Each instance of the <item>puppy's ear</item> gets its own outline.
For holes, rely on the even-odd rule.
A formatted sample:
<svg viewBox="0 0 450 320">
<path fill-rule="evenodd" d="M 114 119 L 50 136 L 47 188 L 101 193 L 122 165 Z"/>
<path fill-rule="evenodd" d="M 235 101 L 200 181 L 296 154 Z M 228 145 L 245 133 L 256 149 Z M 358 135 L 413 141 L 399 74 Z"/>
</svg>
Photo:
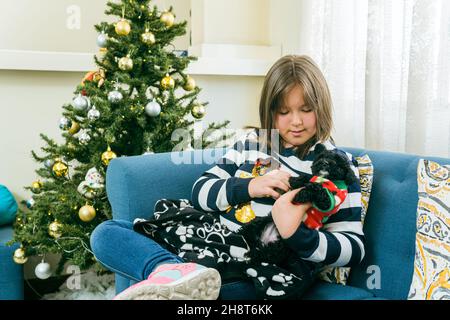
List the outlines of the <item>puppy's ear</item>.
<svg viewBox="0 0 450 320">
<path fill-rule="evenodd" d="M 346 170 L 345 182 L 347 185 L 347 186 L 353 183 L 358 181 L 358 179 L 351 168 L 349 161 L 345 157 L 340 154 L 336 154 L 339 156 L 336 159 L 339 166 Z"/>
<path fill-rule="evenodd" d="M 316 145 L 314 151 L 315 154 L 318 155 L 325 151 L 326 151 L 326 147 L 322 144 L 321 145 L 320 143 Z"/>
</svg>

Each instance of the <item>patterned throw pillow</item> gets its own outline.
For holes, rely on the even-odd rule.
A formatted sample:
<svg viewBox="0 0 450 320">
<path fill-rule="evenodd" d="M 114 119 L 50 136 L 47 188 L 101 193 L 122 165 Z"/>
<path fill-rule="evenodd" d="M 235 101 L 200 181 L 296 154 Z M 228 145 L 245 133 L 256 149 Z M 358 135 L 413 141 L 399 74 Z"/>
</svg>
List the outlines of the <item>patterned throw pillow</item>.
<svg viewBox="0 0 450 320">
<path fill-rule="evenodd" d="M 361 214 L 362 223 L 364 223 L 365 217 L 367 212 L 373 181 L 373 175 L 374 171 L 372 161 L 368 155 L 362 155 L 364 156 L 354 158 L 358 161 L 358 169 L 360 178 L 362 207 Z M 319 275 L 319 279 L 327 282 L 340 284 L 342 285 L 346 285 L 348 277 L 349 277 L 350 269 L 349 267 L 326 267 Z"/>
<path fill-rule="evenodd" d="M 417 171 L 418 181 L 418 192 L 419 198 L 417 216 L 416 246 L 413 278 L 410 288 L 408 299 L 417 300 L 433 300 L 450 299 L 450 180 L 450 165 L 440 165 L 434 162 L 421 159 L 419 163 Z"/>
</svg>

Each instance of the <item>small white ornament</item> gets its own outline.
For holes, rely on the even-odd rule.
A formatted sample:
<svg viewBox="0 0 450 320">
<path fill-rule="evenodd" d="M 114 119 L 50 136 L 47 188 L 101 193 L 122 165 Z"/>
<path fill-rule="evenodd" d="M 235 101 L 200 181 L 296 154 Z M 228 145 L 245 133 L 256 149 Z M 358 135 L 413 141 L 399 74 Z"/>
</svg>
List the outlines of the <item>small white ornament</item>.
<svg viewBox="0 0 450 320">
<path fill-rule="evenodd" d="M 45 160 L 44 164 L 46 168 L 51 169 L 53 166 L 55 162 L 53 159 L 49 159 Z"/>
<path fill-rule="evenodd" d="M 35 275 L 40 279 L 46 279 L 50 277 L 52 273 L 50 264 L 49 264 L 46 262 L 43 261 L 37 265 L 35 269 Z"/>
<path fill-rule="evenodd" d="M 102 32 L 97 38 L 97 45 L 101 48 L 105 48 L 107 44 L 108 36 L 104 33 Z"/>
<path fill-rule="evenodd" d="M 74 108 L 75 109 L 79 111 L 84 111 L 89 108 L 90 103 L 88 99 L 88 98 L 85 97 L 80 95 L 73 99 L 72 104 Z"/>
<path fill-rule="evenodd" d="M 146 114 L 151 117 L 157 117 L 161 112 L 161 106 L 154 100 L 153 100 L 146 105 L 145 110 Z"/>
<path fill-rule="evenodd" d="M 78 192 L 87 198 L 91 199 L 95 197 L 97 191 L 103 188 L 104 188 L 104 179 L 103 177 L 94 166 L 93 168 L 89 169 L 85 177 L 85 181 L 81 182 L 78 187 L 77 190 Z"/>
</svg>

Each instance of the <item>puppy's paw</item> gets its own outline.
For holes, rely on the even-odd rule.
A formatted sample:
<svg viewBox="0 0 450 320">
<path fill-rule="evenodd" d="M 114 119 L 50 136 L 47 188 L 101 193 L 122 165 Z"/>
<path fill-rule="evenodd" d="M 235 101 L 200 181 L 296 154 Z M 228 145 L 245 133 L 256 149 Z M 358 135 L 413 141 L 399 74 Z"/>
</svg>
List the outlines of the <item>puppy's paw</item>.
<svg viewBox="0 0 450 320">
<path fill-rule="evenodd" d="M 305 188 L 305 189 L 300 190 L 295 196 L 293 201 L 296 203 L 302 203 L 311 202 L 312 200 L 312 196 L 310 192 L 310 191 Z"/>
<path fill-rule="evenodd" d="M 322 189 L 320 190 L 319 190 L 313 194 L 313 201 L 316 206 L 320 210 L 324 211 L 329 209 L 331 205 L 331 200 L 329 194 L 324 190 L 326 189 Z"/>
</svg>

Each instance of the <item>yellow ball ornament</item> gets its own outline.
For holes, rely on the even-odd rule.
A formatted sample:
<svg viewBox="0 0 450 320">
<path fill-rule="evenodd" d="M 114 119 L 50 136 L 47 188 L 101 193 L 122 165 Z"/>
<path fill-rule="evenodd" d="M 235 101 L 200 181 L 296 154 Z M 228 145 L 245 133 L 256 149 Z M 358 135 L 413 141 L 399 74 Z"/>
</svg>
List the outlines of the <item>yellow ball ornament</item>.
<svg viewBox="0 0 450 320">
<path fill-rule="evenodd" d="M 86 206 L 81 207 L 78 214 L 79 214 L 79 218 L 84 222 L 88 222 L 92 221 L 95 217 L 96 216 L 96 212 L 95 208 L 89 205 L 84 205 Z"/>
<path fill-rule="evenodd" d="M 151 45 L 155 43 L 156 41 L 155 35 L 147 29 L 146 28 L 145 33 L 141 34 L 141 40 L 144 44 L 149 45 Z"/>
<path fill-rule="evenodd" d="M 170 28 L 174 23 L 175 19 L 175 16 L 170 12 L 165 12 L 161 14 L 160 21 L 162 21 L 166 26 Z"/>
<path fill-rule="evenodd" d="M 49 225 L 48 230 L 49 235 L 56 239 L 62 236 L 62 231 L 61 233 L 62 224 L 56 220 Z"/>
<path fill-rule="evenodd" d="M 204 106 L 200 104 L 196 104 L 192 109 L 191 113 L 194 118 L 198 120 L 203 118 L 206 114 L 206 110 Z"/>
<path fill-rule="evenodd" d="M 62 160 L 57 160 L 53 166 L 52 169 L 53 173 L 58 177 L 62 177 L 67 175 L 68 171 L 68 166 L 61 161 Z"/>
<path fill-rule="evenodd" d="M 77 122 L 73 121 L 71 127 L 68 131 L 71 135 L 74 135 L 80 131 L 80 126 Z"/>
<path fill-rule="evenodd" d="M 27 262 L 28 258 L 25 254 L 25 251 L 22 246 L 14 251 L 13 258 L 14 262 L 18 264 L 23 264 Z"/>
<path fill-rule="evenodd" d="M 196 82 L 195 81 L 192 77 L 188 76 L 186 80 L 185 84 L 183 88 L 187 91 L 192 91 L 194 90 L 196 86 Z"/>
<path fill-rule="evenodd" d="M 112 152 L 110 147 L 108 147 L 107 151 L 104 152 L 101 157 L 102 163 L 107 166 L 111 160 L 117 157 L 117 156 L 113 151 Z"/>
<path fill-rule="evenodd" d="M 131 26 L 129 22 L 125 19 L 122 18 L 121 20 L 117 22 L 115 28 L 115 32 L 119 35 L 125 36 L 129 34 L 131 30 Z"/>
<path fill-rule="evenodd" d="M 107 48 L 100 48 L 98 54 L 97 53 L 97 57 L 101 63 L 102 62 L 103 62 L 105 58 L 108 51 Z"/>
<path fill-rule="evenodd" d="M 168 74 L 166 74 L 166 75 L 161 81 L 161 87 L 166 90 L 174 88 L 175 84 L 175 80 Z"/>
<path fill-rule="evenodd" d="M 38 181 L 34 181 L 31 186 L 32 190 L 32 192 L 36 193 L 40 193 L 41 191 L 42 186 L 43 186 L 42 182 Z"/>
<path fill-rule="evenodd" d="M 128 56 L 120 58 L 118 63 L 119 69 L 120 69 L 124 71 L 129 71 L 133 69 L 133 60 Z"/>
<path fill-rule="evenodd" d="M 243 204 L 245 205 L 241 205 L 236 209 L 235 216 L 238 221 L 242 223 L 247 223 L 251 221 L 256 218 L 256 216 L 250 204 Z"/>
</svg>

